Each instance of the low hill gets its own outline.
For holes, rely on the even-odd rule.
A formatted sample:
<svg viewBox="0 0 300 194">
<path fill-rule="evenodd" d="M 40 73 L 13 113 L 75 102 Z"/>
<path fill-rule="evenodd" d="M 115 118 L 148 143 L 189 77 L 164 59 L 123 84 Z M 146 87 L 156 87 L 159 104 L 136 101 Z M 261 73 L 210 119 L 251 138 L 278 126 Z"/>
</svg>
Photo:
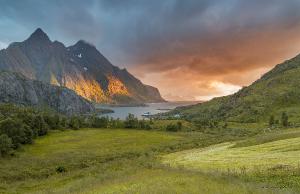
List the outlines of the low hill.
<svg viewBox="0 0 300 194">
<path fill-rule="evenodd" d="M 294 58 L 284 62 L 284 63 L 278 65 L 259 79 L 249 86 L 242 89 L 235 94 L 223 97 L 215 98 L 210 101 L 191 106 L 184 107 L 180 107 L 171 112 L 170 114 L 180 114 L 184 117 L 191 120 L 203 120 L 208 119 L 238 122 L 267 122 L 271 115 L 274 115 L 276 120 L 280 119 L 282 112 L 287 112 L 291 122 L 300 122 L 300 76 L 300 55 Z"/>
<path fill-rule="evenodd" d="M 94 111 L 94 105 L 88 101 L 75 93 L 75 92 L 69 89 L 63 87 L 55 86 L 41 82 L 42 81 L 31 80 L 20 74 L 13 72 L 4 71 L 0 71 L 0 103 L 12 103 L 22 105 L 38 107 L 47 107 L 68 115 L 77 114 L 88 113 Z"/>
<path fill-rule="evenodd" d="M 28 39 L 22 42 L 17 42 L 10 44 L 7 48 L 0 51 L 0 69 L 18 72 L 28 78 L 38 80 L 58 86 L 63 86 L 75 91 L 79 95 L 91 101 L 102 103 L 115 103 L 120 104 L 154 102 L 160 102 L 164 101 L 157 88 L 146 85 L 132 75 L 125 69 L 121 69 L 113 65 L 91 44 L 81 40 L 74 45 L 67 47 L 62 43 L 57 41 L 51 41 L 46 33 L 38 28 Z"/>
</svg>

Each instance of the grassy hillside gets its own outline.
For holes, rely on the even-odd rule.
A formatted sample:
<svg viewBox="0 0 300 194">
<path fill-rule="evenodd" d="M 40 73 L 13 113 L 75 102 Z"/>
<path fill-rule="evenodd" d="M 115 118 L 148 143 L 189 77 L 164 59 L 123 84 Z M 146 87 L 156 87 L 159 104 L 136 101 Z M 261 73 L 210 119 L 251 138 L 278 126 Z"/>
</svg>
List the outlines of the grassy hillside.
<svg viewBox="0 0 300 194">
<path fill-rule="evenodd" d="M 180 113 L 186 118 L 192 120 L 204 120 L 208 119 L 213 120 L 223 120 L 235 122 L 267 122 L 271 115 L 275 115 L 275 120 L 280 120 L 282 112 L 286 111 L 290 118 L 290 123 L 300 123 L 300 91 L 299 87 L 300 83 L 300 55 L 277 66 L 261 78 L 248 87 L 245 87 L 235 94 L 229 96 L 217 98 L 207 102 L 192 106 L 179 108 L 170 113 L 175 114 Z"/>
<path fill-rule="evenodd" d="M 46 136 L 37 139 L 33 145 L 27 145 L 22 147 L 23 149 L 18 151 L 14 157 L 0 159 L 0 193 L 188 193 L 281 193 L 279 189 L 262 188 L 260 184 L 246 182 L 242 180 L 231 177 L 221 177 L 208 175 L 183 169 L 169 168 L 161 163 L 159 157 L 162 155 L 177 151 L 198 147 L 205 147 L 212 144 L 216 144 L 226 141 L 230 138 L 221 134 L 220 136 L 198 133 L 200 132 L 183 132 L 171 133 L 156 131 L 130 130 L 114 129 L 82 129 L 80 130 L 52 131 Z"/>
<path fill-rule="evenodd" d="M 300 191 L 300 134 L 298 130 L 290 130 L 282 132 L 278 132 L 274 134 L 261 135 L 257 137 L 248 139 L 243 141 L 233 142 L 228 142 L 211 146 L 205 148 L 188 150 L 167 155 L 163 158 L 163 162 L 173 167 L 183 167 L 187 169 L 198 170 L 209 173 L 223 174 L 241 177 L 247 180 L 261 181 L 265 181 L 276 184 L 278 188 L 289 188 L 293 187 Z"/>
</svg>

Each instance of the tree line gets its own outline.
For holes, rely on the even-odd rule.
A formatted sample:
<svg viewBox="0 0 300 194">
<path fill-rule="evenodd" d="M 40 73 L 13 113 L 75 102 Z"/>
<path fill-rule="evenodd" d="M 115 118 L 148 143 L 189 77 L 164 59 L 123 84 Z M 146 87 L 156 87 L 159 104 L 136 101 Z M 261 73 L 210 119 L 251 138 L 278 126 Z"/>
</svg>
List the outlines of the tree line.
<svg viewBox="0 0 300 194">
<path fill-rule="evenodd" d="M 151 129 L 152 119 L 148 120 L 138 120 L 133 114 L 129 114 L 125 120 L 116 119 L 105 117 L 100 117 L 96 115 L 80 116 L 70 116 L 68 117 L 46 109 L 38 109 L 30 107 L 22 107 L 11 104 L 0 104 L 0 157 L 11 154 L 22 145 L 27 144 L 32 144 L 35 138 L 46 135 L 51 130 L 60 130 L 71 129 L 76 130 L 82 128 L 111 128 L 144 129 L 148 130 Z M 171 126 L 168 130 L 173 131 L 179 128 Z"/>
</svg>

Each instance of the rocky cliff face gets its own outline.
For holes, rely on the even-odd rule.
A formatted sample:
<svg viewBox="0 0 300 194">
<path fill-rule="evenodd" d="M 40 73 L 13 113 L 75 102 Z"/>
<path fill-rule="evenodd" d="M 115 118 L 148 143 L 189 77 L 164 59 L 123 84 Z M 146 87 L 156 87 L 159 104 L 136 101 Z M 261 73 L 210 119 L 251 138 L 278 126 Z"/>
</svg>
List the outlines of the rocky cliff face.
<svg viewBox="0 0 300 194">
<path fill-rule="evenodd" d="M 6 49 L 0 51 L 0 69 L 8 70 L 21 73 L 28 78 L 38 80 L 58 86 L 63 86 L 75 91 L 79 95 L 89 100 L 101 103 L 131 103 L 154 102 L 159 102 L 164 101 L 160 95 L 159 91 L 155 88 L 144 84 L 133 76 L 125 69 L 122 70 L 117 67 L 112 65 L 94 46 L 81 40 L 72 46 L 66 47 L 61 43 L 57 41 L 52 42 L 46 34 L 41 29 L 37 29 L 25 42 L 13 43 Z"/>
<path fill-rule="evenodd" d="M 12 103 L 40 107 L 49 107 L 61 113 L 68 114 L 68 115 L 77 114 L 88 113 L 94 111 L 94 106 L 90 102 L 79 96 L 73 91 L 69 89 L 48 84 L 44 83 L 40 81 L 32 80 L 25 78 L 25 76 L 16 73 L 5 71 L 0 71 L 0 103 Z"/>
</svg>

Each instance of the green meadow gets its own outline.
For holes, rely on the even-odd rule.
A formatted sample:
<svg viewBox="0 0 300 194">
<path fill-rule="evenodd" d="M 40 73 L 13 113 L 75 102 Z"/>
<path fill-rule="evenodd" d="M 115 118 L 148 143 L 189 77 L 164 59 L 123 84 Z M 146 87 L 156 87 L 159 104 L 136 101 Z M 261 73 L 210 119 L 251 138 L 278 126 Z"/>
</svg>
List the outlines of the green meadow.
<svg viewBox="0 0 300 194">
<path fill-rule="evenodd" d="M 245 140 L 234 143 L 224 143 L 232 140 L 224 134 L 219 136 L 197 132 L 173 132 L 125 129 L 88 129 L 52 131 L 46 136 L 36 139 L 34 145 L 26 145 L 17 151 L 14 156 L 0 159 L 0 193 L 206 193 L 210 194 L 221 193 L 288 193 L 292 190 L 277 187 L 275 182 L 264 180 L 245 179 L 244 177 L 227 174 L 215 173 L 214 168 L 210 168 L 207 162 L 211 163 L 211 167 L 218 165 L 218 169 L 223 165 L 225 170 L 229 166 L 236 168 L 246 165 L 250 158 L 259 164 L 263 163 L 264 157 L 260 162 L 256 159 L 272 150 L 272 146 L 266 146 L 265 150 L 259 150 L 257 146 L 262 146 L 257 138 L 249 139 L 250 143 Z M 288 153 L 274 156 L 284 156 L 289 165 L 296 166 L 297 155 L 291 158 L 287 145 L 284 141 L 292 141 L 291 147 L 298 145 L 297 138 L 280 140 L 269 140 L 275 150 L 281 148 L 275 152 L 284 152 Z M 232 163 L 231 155 L 235 154 L 232 149 L 241 155 L 237 158 L 236 163 Z M 271 162 L 270 166 L 280 164 L 266 158 L 265 163 Z M 248 159 L 240 158 L 248 154 L 251 154 Z M 202 170 L 202 166 L 205 170 L 209 169 L 212 174 Z M 244 146 L 248 144 L 255 144 L 254 139 L 258 145 Z M 211 154 L 206 153 L 205 150 L 211 150 Z M 241 147 L 231 148 L 235 145 L 239 145 Z M 191 162 L 187 157 L 194 158 Z M 293 130 L 292 134 L 298 134 Z M 202 153 L 204 157 L 199 159 Z"/>
<path fill-rule="evenodd" d="M 226 142 L 202 148 L 187 150 L 169 154 L 162 157 L 162 162 L 167 165 L 176 168 L 181 168 L 213 174 L 218 174 L 222 175 L 240 177 L 241 179 L 259 182 L 263 181 L 265 182 L 272 183 L 278 188 L 293 188 L 299 192 L 300 184 L 300 136 L 299 129 L 287 130 L 283 131 L 279 131 L 268 134 L 261 134 L 256 137 L 251 138 L 241 141 Z"/>
</svg>

